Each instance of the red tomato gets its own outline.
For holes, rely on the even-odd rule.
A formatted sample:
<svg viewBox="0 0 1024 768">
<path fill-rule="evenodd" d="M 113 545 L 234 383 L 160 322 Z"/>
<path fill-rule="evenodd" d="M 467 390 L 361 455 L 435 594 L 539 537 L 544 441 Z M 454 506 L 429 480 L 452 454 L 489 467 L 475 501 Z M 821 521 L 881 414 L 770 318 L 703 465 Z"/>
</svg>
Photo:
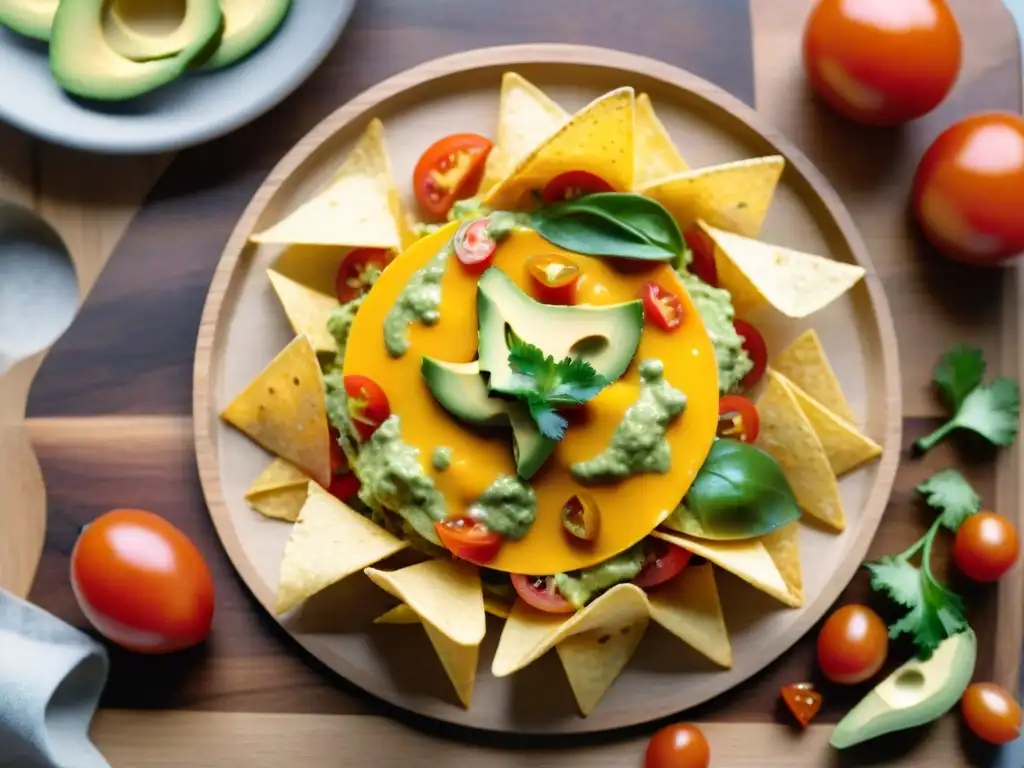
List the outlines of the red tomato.
<svg viewBox="0 0 1024 768">
<path fill-rule="evenodd" d="M 644 768 L 707 768 L 710 764 L 710 747 L 703 733 L 695 724 L 675 724 L 664 727 L 653 735 L 648 745 L 645 755 Z"/>
<path fill-rule="evenodd" d="M 804 66 L 811 85 L 836 110 L 855 121 L 872 125 L 896 125 L 928 113 L 943 101 L 954 85 L 961 66 L 962 42 L 958 25 L 945 0 L 820 0 L 808 19 L 804 35 Z"/>
<path fill-rule="evenodd" d="M 801 726 L 806 728 L 809 723 L 818 713 L 822 705 L 822 695 L 814 689 L 813 685 L 809 683 L 798 683 L 781 686 L 780 695 L 789 709 Z"/>
<path fill-rule="evenodd" d="M 486 138 L 475 134 L 463 133 L 449 135 L 432 144 L 419 159 L 414 169 L 413 178 L 414 192 L 421 207 L 429 214 L 439 220 L 445 217 L 456 200 L 463 199 L 475 193 L 479 184 L 487 157 L 492 147 L 492 142 Z"/>
<path fill-rule="evenodd" d="M 1019 536 L 1012 522 L 1000 515 L 989 512 L 979 512 L 967 518 L 961 525 L 956 535 L 953 554 L 956 565 L 965 575 L 978 582 L 993 582 L 1003 576 L 1016 562 L 1019 552 Z"/>
<path fill-rule="evenodd" d="M 993 744 L 1004 744 L 1014 740 L 1020 735 L 1022 719 L 1021 707 L 1005 689 L 992 683 L 974 683 L 968 687 L 961 701 L 962 714 L 969 729 L 978 737 L 984 741 Z"/>
<path fill-rule="evenodd" d="M 349 471 L 349 466 L 348 461 L 338 441 L 339 433 L 335 428 L 330 427 L 330 459 L 331 473 L 332 477 L 338 475 L 343 474 Z"/>
<path fill-rule="evenodd" d="M 693 228 L 684 232 L 684 237 L 692 253 L 692 261 L 688 268 L 691 273 L 712 286 L 717 286 L 718 282 L 716 264 L 714 259 L 715 247 L 710 238 L 701 229 Z"/>
<path fill-rule="evenodd" d="M 542 194 L 543 202 L 548 204 L 561 202 L 590 194 L 614 191 L 613 187 L 600 177 L 586 171 L 579 170 L 566 172 L 557 176 L 546 184 Z"/>
<path fill-rule="evenodd" d="M 863 682 L 874 676 L 881 668 L 887 656 L 888 636 L 885 624 L 875 612 L 863 605 L 851 604 L 840 608 L 829 617 L 820 631 L 817 642 L 817 653 L 819 666 L 826 677 L 833 682 L 849 685 Z"/>
<path fill-rule="evenodd" d="M 369 290 L 370 286 L 369 275 L 373 269 L 382 270 L 386 267 L 390 259 L 388 250 L 375 248 L 361 248 L 350 251 L 340 263 L 336 276 L 335 283 L 336 294 L 340 303 L 346 303 L 360 296 Z"/>
<path fill-rule="evenodd" d="M 643 568 L 633 580 L 633 584 L 643 589 L 648 589 L 669 581 L 684 569 L 691 559 L 692 554 L 688 551 L 659 539 L 649 538 L 646 543 L 647 549 L 647 554 Z"/>
<path fill-rule="evenodd" d="M 737 333 L 743 340 L 743 347 L 747 352 L 753 363 L 753 367 L 740 383 L 740 387 L 745 391 L 749 391 L 760 381 L 767 367 L 768 359 L 767 347 L 764 339 L 760 332 L 751 324 L 741 319 L 735 319 L 733 325 Z"/>
<path fill-rule="evenodd" d="M 993 265 L 1024 250 L 1024 218 L 1019 214 L 1024 208 L 1024 118 L 1014 114 L 987 113 L 968 117 L 945 130 L 926 151 L 917 169 L 913 189 L 913 208 L 927 239 L 939 250 L 955 260 L 978 265 Z"/>
<path fill-rule="evenodd" d="M 754 443 L 759 433 L 759 415 L 755 405 L 748 398 L 738 395 L 725 395 L 720 398 L 719 409 L 718 437 L 736 439 L 746 443 Z"/>
<path fill-rule="evenodd" d="M 537 254 L 527 258 L 526 267 L 531 278 L 535 294 L 539 301 L 546 304 L 573 304 L 575 300 L 577 282 L 580 276 L 579 266 L 568 257 L 558 254 Z"/>
<path fill-rule="evenodd" d="M 349 501 L 356 497 L 361 486 L 361 482 L 358 477 L 354 472 L 348 471 L 333 476 L 331 483 L 328 489 L 329 493 L 342 501 Z"/>
<path fill-rule="evenodd" d="M 487 234 L 488 219 L 480 218 L 464 224 L 458 230 L 454 238 L 454 248 L 456 256 L 467 273 L 474 274 L 479 274 L 483 272 L 491 265 L 498 243 Z"/>
<path fill-rule="evenodd" d="M 170 522 L 151 512 L 132 509 L 117 509 L 98 517 L 83 530 L 71 554 L 71 579 L 73 590 L 83 614 L 101 634 L 121 646 L 140 653 L 163 653 L 181 650 L 203 641 L 210 631 L 214 609 L 214 584 L 207 564 L 190 539 Z"/>
<path fill-rule="evenodd" d="M 348 375 L 343 378 L 347 397 L 348 414 L 362 441 L 368 440 L 384 420 L 390 416 L 390 409 L 387 396 L 378 384 L 368 377 L 360 375 Z"/>
<path fill-rule="evenodd" d="M 679 296 L 654 282 L 647 282 L 641 288 L 640 294 L 643 304 L 646 319 L 657 327 L 665 331 L 674 331 L 681 326 L 683 319 L 683 311 Z"/>
<path fill-rule="evenodd" d="M 491 532 L 485 525 L 467 516 L 436 523 L 435 528 L 442 543 L 454 556 L 476 564 L 486 564 L 493 560 L 501 546 L 503 538 L 499 534 Z"/>
<path fill-rule="evenodd" d="M 510 574 L 511 582 L 519 597 L 532 607 L 541 611 L 552 613 L 571 613 L 575 611 L 575 607 L 563 598 L 559 593 L 554 583 L 553 576 L 537 577 L 518 574 Z"/>
</svg>

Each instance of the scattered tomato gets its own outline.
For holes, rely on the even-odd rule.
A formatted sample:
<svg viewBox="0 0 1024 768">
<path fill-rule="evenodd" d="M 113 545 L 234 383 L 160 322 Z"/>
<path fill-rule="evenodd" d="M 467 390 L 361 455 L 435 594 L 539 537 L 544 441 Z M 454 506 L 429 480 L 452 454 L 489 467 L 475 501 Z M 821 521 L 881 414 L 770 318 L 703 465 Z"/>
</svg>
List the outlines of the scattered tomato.
<svg viewBox="0 0 1024 768">
<path fill-rule="evenodd" d="M 84 615 L 102 635 L 130 650 L 142 653 L 163 653 L 181 650 L 203 641 L 210 631 L 214 609 L 214 584 L 209 570 L 201 554 L 186 535 L 165 519 L 151 512 L 134 509 L 116 509 L 98 517 L 82 530 L 71 555 L 71 580 L 74 593 Z"/>
<path fill-rule="evenodd" d="M 840 608 L 829 617 L 820 631 L 817 642 L 817 653 L 819 666 L 826 677 L 833 682 L 850 685 L 867 681 L 880 670 L 887 656 L 888 640 L 886 625 L 874 611 L 862 605 L 850 604 Z"/>
<path fill-rule="evenodd" d="M 767 346 L 763 337 L 756 327 L 748 322 L 741 319 L 735 319 L 733 324 L 736 331 L 743 341 L 743 347 L 747 352 L 753 363 L 753 367 L 740 383 L 740 387 L 745 391 L 752 389 L 762 378 L 767 367 L 768 359 Z"/>
<path fill-rule="evenodd" d="M 556 587 L 552 576 L 531 576 L 519 574 L 510 574 L 511 582 L 519 597 L 532 607 L 545 612 L 554 613 L 571 613 L 575 611 L 575 607 L 561 596 Z"/>
<path fill-rule="evenodd" d="M 979 512 L 967 518 L 961 525 L 955 537 L 953 555 L 955 564 L 965 575 L 978 582 L 992 582 L 1002 577 L 1016 562 L 1019 552 L 1019 536 L 1012 522 L 1000 515 L 989 512 Z"/>
<path fill-rule="evenodd" d="M 725 395 L 720 398 L 719 407 L 718 437 L 736 439 L 746 443 L 754 443 L 759 433 L 759 416 L 756 406 L 748 398 L 738 395 Z"/>
<path fill-rule="evenodd" d="M 667 726 L 656 732 L 649 742 L 645 755 L 644 768 L 707 768 L 710 764 L 710 748 L 705 736 L 696 725 L 679 723 Z"/>
<path fill-rule="evenodd" d="M 356 497 L 361 487 L 361 482 L 356 474 L 350 470 L 333 476 L 331 483 L 328 489 L 329 493 L 342 501 L 349 501 Z"/>
<path fill-rule="evenodd" d="M 716 264 L 714 259 L 715 247 L 709 236 L 699 229 L 692 228 L 684 232 L 684 237 L 690 249 L 692 257 L 688 270 L 707 284 L 717 287 L 718 281 Z"/>
<path fill-rule="evenodd" d="M 791 712 L 801 726 L 806 728 L 810 722 L 818 713 L 822 705 L 822 695 L 814 689 L 813 685 L 809 683 L 796 683 L 782 686 L 780 690 L 780 695 Z"/>
<path fill-rule="evenodd" d="M 961 66 L 962 42 L 958 24 L 945 0 L 821 0 L 812 11 L 805 26 L 803 52 L 805 69 L 811 85 L 835 109 L 850 119 L 869 125 L 896 125 L 928 113 L 943 101 L 954 85 Z"/>
<path fill-rule="evenodd" d="M 347 473 L 349 470 L 349 463 L 338 441 L 339 433 L 335 428 L 330 427 L 330 464 L 332 477 Z"/>
<path fill-rule="evenodd" d="M 1024 250 L 1024 218 L 1019 214 L 1024 207 L 1024 117 L 1009 113 L 985 113 L 969 117 L 951 126 L 938 136 L 922 157 L 915 176 L 913 190 L 913 208 L 925 236 L 937 249 L 955 260 L 982 266 L 994 265 Z"/>
<path fill-rule="evenodd" d="M 416 197 L 423 210 L 437 219 L 444 219 L 455 201 L 468 197 L 475 193 L 479 184 L 487 157 L 492 147 L 492 142 L 485 137 L 469 133 L 449 135 L 432 144 L 419 159 L 414 169 L 413 182 Z"/>
<path fill-rule="evenodd" d="M 600 533 L 601 521 L 598 506 L 592 496 L 585 492 L 581 491 L 569 498 L 563 505 L 561 512 L 562 526 L 573 543 L 588 545 L 596 541 Z"/>
<path fill-rule="evenodd" d="M 1022 719 L 1021 707 L 1005 689 L 992 683 L 974 683 L 968 687 L 961 701 L 962 714 L 969 729 L 979 738 L 991 744 L 1004 744 L 1014 740 L 1020 735 Z"/>
<path fill-rule="evenodd" d="M 643 568 L 633 580 L 633 584 L 643 589 L 649 589 L 668 581 L 680 573 L 688 564 L 692 556 L 690 552 L 660 539 L 650 538 L 645 541 L 646 551 L 646 556 Z"/>
<path fill-rule="evenodd" d="M 486 526 L 470 517 L 461 517 L 437 523 L 435 528 L 442 543 L 454 556 L 476 564 L 485 564 L 491 562 L 497 554 L 502 544 L 502 536 L 489 530 Z"/>
<path fill-rule="evenodd" d="M 590 194 L 613 191 L 612 186 L 599 176 L 585 171 L 570 171 L 561 174 L 552 179 L 545 187 L 542 194 L 543 202 L 549 204 L 573 199 Z"/>
<path fill-rule="evenodd" d="M 641 288 L 641 296 L 646 319 L 657 327 L 665 331 L 674 331 L 681 326 L 683 319 L 683 311 L 680 299 L 677 295 L 654 282 L 647 282 Z"/>
<path fill-rule="evenodd" d="M 335 284 L 337 298 L 342 303 L 346 303 L 362 295 L 370 289 L 370 275 L 375 271 L 381 271 L 389 264 L 390 256 L 388 250 L 376 248 L 361 248 L 350 251 L 341 262 L 336 275 Z"/>
<path fill-rule="evenodd" d="M 360 375 L 348 375 L 343 378 L 347 397 L 348 414 L 361 440 L 366 441 L 390 415 L 390 406 L 386 395 L 380 386 L 368 377 Z"/>
<path fill-rule="evenodd" d="M 579 266 L 568 257 L 558 254 L 535 254 L 527 259 L 526 268 L 531 277 L 535 295 L 540 302 L 547 304 L 569 305 L 575 303 L 576 289 L 580 274 Z"/>
<path fill-rule="evenodd" d="M 481 274 L 492 264 L 497 245 L 496 241 L 487 233 L 488 218 L 481 218 L 463 224 L 456 233 L 454 239 L 454 248 L 456 256 L 466 272 L 473 274 Z"/>
</svg>

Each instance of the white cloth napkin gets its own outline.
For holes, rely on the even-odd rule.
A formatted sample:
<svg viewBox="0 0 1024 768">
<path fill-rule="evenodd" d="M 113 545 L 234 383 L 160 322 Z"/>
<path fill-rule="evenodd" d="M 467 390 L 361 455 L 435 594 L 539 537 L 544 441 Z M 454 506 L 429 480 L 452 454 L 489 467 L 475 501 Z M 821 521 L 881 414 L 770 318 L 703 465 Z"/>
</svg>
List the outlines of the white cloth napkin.
<svg viewBox="0 0 1024 768">
<path fill-rule="evenodd" d="M 23 768 L 110 768 L 109 764 L 89 739 L 89 727 L 107 677 L 108 659 L 104 648 L 86 635 L 41 609 L 0 590 L 0 766 Z"/>
</svg>

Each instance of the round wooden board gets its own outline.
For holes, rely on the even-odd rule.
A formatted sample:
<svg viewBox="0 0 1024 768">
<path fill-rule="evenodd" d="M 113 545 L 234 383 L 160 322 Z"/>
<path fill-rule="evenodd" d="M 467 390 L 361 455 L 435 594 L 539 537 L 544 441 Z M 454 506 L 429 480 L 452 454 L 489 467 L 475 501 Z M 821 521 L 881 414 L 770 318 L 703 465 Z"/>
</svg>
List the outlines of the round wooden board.
<svg viewBox="0 0 1024 768">
<path fill-rule="evenodd" d="M 418 154 L 434 139 L 458 129 L 493 135 L 502 71 L 518 70 L 571 112 L 615 86 L 630 85 L 648 94 L 684 156 L 693 167 L 776 153 L 785 156 L 788 165 L 760 238 L 864 266 L 868 277 L 845 297 L 805 322 L 781 321 L 776 315 L 758 319 L 771 349 L 780 349 L 808 325 L 817 329 L 863 430 L 885 447 L 882 459 L 840 481 L 849 527 L 839 536 L 807 524 L 801 527 L 802 561 L 807 599 L 803 609 L 788 609 L 723 571 L 716 572 L 734 653 L 734 668 L 722 671 L 653 624 L 628 668 L 589 718 L 580 718 L 553 653 L 510 678 L 494 679 L 488 668 L 501 626 L 490 620 L 471 709 L 462 709 L 422 632 L 410 627 L 379 627 L 370 622 L 394 602 L 362 576 L 353 577 L 311 599 L 282 624 L 288 632 L 322 662 L 364 690 L 402 708 L 459 725 L 513 733 L 569 733 L 594 732 L 643 723 L 689 708 L 732 688 L 774 661 L 814 624 L 845 587 L 864 558 L 893 485 L 900 443 L 900 385 L 894 327 L 882 288 L 861 239 L 836 193 L 798 150 L 761 123 L 754 111 L 709 83 L 667 64 L 618 51 L 565 45 L 527 45 L 478 50 L 439 59 L 390 78 L 351 101 L 317 126 L 281 161 L 255 195 L 232 234 L 213 279 L 202 318 L 197 345 L 193 403 L 196 446 L 201 481 L 216 528 L 235 567 L 264 607 L 271 607 L 288 526 L 256 515 L 246 504 L 242 494 L 270 459 L 266 453 L 220 421 L 218 414 L 227 403 L 290 339 L 292 334 L 264 273 L 282 249 L 248 244 L 249 234 L 278 220 L 327 181 L 371 117 L 381 117 L 398 179 L 408 179 Z"/>
</svg>

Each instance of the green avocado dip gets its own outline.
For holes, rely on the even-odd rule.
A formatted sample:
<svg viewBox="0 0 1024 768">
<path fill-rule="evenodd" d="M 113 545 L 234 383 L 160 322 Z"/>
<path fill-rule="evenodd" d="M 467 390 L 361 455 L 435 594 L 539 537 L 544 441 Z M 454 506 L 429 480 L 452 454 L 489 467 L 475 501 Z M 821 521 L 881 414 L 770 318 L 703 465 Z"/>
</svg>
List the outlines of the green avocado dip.
<svg viewBox="0 0 1024 768">
<path fill-rule="evenodd" d="M 447 222 L 458 221 L 464 221 L 485 216 L 490 213 L 490 209 L 482 205 L 482 198 L 478 196 L 455 201 L 446 216 Z M 418 239 L 434 233 L 444 226 L 444 223 L 432 223 L 416 222 L 413 226 L 413 232 Z"/>
<path fill-rule="evenodd" d="M 616 585 L 633 579 L 640 573 L 645 561 L 644 544 L 641 542 L 603 562 L 569 574 L 563 573 L 554 575 L 554 582 L 561 596 L 579 610 L 597 594 Z"/>
<path fill-rule="evenodd" d="M 528 532 L 536 517 L 537 506 L 536 497 L 532 489 L 516 476 L 500 475 L 470 507 L 469 513 L 472 518 L 482 523 L 491 531 L 513 540 L 521 539 Z"/>
<path fill-rule="evenodd" d="M 441 283 L 448 261 L 454 254 L 454 246 L 450 240 L 427 264 L 412 275 L 400 293 L 394 305 L 385 317 L 383 329 L 385 347 L 390 355 L 395 358 L 401 357 L 409 348 L 408 329 L 412 322 L 418 321 L 426 325 L 435 325 L 439 318 L 439 308 L 441 300 Z"/>
<path fill-rule="evenodd" d="M 682 268 L 678 273 L 704 324 L 715 351 L 719 378 L 719 390 L 723 394 L 733 391 L 752 368 L 753 364 L 743 345 L 742 339 L 737 333 L 733 325 L 735 314 L 731 295 L 727 290 L 714 287 Z"/>
<path fill-rule="evenodd" d="M 574 463 L 571 468 L 572 475 L 580 481 L 617 479 L 638 473 L 652 472 L 665 474 L 669 469 L 671 460 L 670 448 L 665 436 L 666 427 L 683 412 L 686 402 L 686 396 L 664 380 L 664 366 L 660 360 L 650 359 L 640 362 L 641 391 L 637 401 L 627 409 L 615 431 L 607 448 L 590 460 Z"/>
<path fill-rule="evenodd" d="M 444 446 L 439 446 L 432 451 L 431 462 L 434 469 L 439 472 L 443 472 L 449 468 L 451 464 L 452 449 Z"/>
</svg>

